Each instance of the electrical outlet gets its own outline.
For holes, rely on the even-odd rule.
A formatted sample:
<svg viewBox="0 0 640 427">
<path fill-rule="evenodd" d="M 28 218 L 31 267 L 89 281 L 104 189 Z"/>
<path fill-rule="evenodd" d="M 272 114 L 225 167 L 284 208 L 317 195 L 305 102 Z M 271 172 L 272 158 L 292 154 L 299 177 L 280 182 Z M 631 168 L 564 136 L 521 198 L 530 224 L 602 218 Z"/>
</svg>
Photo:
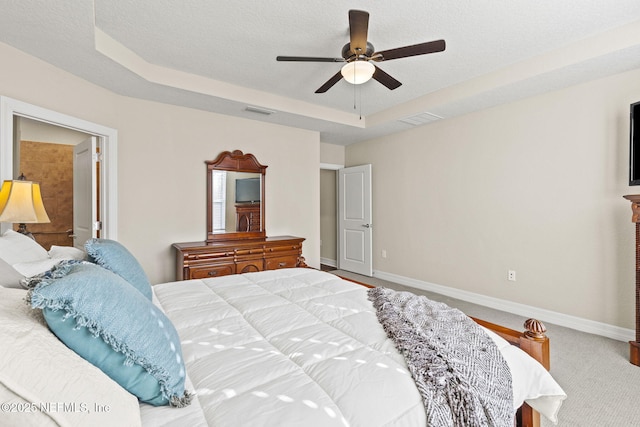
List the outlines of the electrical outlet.
<svg viewBox="0 0 640 427">
<path fill-rule="evenodd" d="M 384 248 L 381 252 L 381 257 L 383 258 L 387 258 L 387 252 Z"/>
<path fill-rule="evenodd" d="M 508 270 L 508 280 L 511 281 L 516 281 L 516 271 L 514 270 Z"/>
</svg>

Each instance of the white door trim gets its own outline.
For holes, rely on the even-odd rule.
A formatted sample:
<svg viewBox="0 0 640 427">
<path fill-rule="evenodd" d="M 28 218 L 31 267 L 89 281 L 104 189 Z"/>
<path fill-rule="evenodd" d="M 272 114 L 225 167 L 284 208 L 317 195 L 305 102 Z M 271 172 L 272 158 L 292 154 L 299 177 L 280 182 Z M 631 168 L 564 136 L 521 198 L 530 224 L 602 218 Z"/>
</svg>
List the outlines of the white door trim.
<svg viewBox="0 0 640 427">
<path fill-rule="evenodd" d="M 101 167 L 101 183 L 100 192 L 101 202 L 102 237 L 117 240 L 118 213 L 117 196 L 117 130 L 30 104 L 4 96 L 0 96 L 0 181 L 13 179 L 13 116 L 20 116 L 97 136 L 104 161 Z M 11 224 L 0 224 L 0 232 L 5 232 Z"/>
<path fill-rule="evenodd" d="M 320 163 L 320 169 L 327 170 L 338 170 L 344 168 L 344 165 L 338 164 Z"/>
</svg>

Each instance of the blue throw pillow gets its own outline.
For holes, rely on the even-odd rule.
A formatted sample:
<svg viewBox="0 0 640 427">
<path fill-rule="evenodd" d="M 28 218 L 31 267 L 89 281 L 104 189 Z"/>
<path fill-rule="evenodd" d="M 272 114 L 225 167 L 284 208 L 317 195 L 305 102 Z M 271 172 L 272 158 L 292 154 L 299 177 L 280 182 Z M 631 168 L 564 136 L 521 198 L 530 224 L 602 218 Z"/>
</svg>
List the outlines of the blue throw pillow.
<svg viewBox="0 0 640 427">
<path fill-rule="evenodd" d="M 58 270 L 57 278 L 43 279 L 27 296 L 32 308 L 41 308 L 48 325 L 58 338 L 82 357 L 99 368 L 124 388 L 144 402 L 156 405 L 187 406 L 192 396 L 183 388 L 186 376 L 179 337 L 173 325 L 161 310 L 119 276 L 97 265 L 89 263 L 69 264 L 63 277 Z"/>
<path fill-rule="evenodd" d="M 116 241 L 107 239 L 94 239 L 88 239 L 85 245 L 85 249 L 89 257 L 89 260 L 119 275 L 141 292 L 145 296 L 151 301 L 152 295 L 151 285 L 144 271 L 139 263 L 136 259 L 123 245 Z"/>
</svg>

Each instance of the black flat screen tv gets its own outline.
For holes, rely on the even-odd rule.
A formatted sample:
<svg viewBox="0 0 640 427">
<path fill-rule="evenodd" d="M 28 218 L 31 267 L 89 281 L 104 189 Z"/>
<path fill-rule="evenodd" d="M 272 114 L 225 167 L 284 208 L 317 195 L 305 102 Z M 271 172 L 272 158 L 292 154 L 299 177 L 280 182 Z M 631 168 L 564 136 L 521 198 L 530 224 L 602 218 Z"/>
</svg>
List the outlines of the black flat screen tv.
<svg viewBox="0 0 640 427">
<path fill-rule="evenodd" d="M 630 105 L 630 144 L 629 182 L 629 186 L 640 185 L 640 101 Z"/>
<path fill-rule="evenodd" d="M 253 203 L 260 202 L 261 197 L 261 193 L 260 178 L 256 178 L 236 179 L 236 188 L 235 203 Z"/>
</svg>

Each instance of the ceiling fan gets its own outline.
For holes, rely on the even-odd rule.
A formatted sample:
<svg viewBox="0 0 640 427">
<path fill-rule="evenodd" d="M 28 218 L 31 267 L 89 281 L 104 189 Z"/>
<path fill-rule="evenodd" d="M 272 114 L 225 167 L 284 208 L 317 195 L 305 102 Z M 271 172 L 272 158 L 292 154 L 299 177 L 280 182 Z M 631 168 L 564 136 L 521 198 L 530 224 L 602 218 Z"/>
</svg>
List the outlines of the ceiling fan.
<svg viewBox="0 0 640 427">
<path fill-rule="evenodd" d="M 361 10 L 349 10 L 349 18 L 350 41 L 342 49 L 342 58 L 286 56 L 277 56 L 276 61 L 311 62 L 346 62 L 342 69 L 314 92 L 317 93 L 324 93 L 343 78 L 353 84 L 361 84 L 372 78 L 379 82 L 392 91 L 403 84 L 376 66 L 373 62 L 377 62 L 445 51 L 445 40 L 438 40 L 376 52 L 372 44 L 367 40 L 369 13 Z"/>
</svg>

